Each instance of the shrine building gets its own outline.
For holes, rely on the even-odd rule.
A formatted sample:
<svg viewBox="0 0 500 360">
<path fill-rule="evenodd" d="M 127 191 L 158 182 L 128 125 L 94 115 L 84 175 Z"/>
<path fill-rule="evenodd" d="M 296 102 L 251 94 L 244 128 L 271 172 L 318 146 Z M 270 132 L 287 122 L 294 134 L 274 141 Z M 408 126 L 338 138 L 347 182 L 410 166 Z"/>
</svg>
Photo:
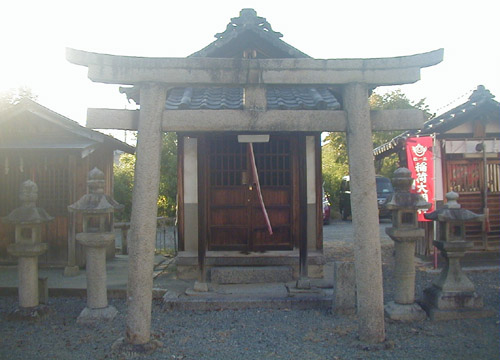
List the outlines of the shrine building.
<svg viewBox="0 0 500 360">
<path fill-rule="evenodd" d="M 232 18 L 225 31 L 215 35 L 216 41 L 186 58 L 147 58 L 98 54 L 68 48 L 67 59 L 72 63 L 88 67 L 91 81 L 123 85 L 120 90 L 140 106 L 140 110 L 88 109 L 87 127 L 138 130 L 135 200 L 136 218 L 132 209 L 132 226 L 139 241 L 153 234 L 154 224 L 149 222 L 154 213 L 154 193 L 157 189 L 157 148 L 161 142 L 159 133 L 173 131 L 178 134 L 178 218 L 179 252 L 177 263 L 179 277 L 210 279 L 210 269 L 216 267 L 282 266 L 291 268 L 293 277 L 321 277 L 323 263 L 321 145 L 321 131 L 346 131 L 353 150 L 349 154 L 353 166 L 350 171 L 361 183 L 373 178 L 362 198 L 354 201 L 355 213 L 364 220 L 358 223 L 360 234 L 379 232 L 364 229 L 378 223 L 376 210 L 375 178 L 370 136 L 372 130 L 403 130 L 420 128 L 424 119 L 422 112 L 417 110 L 368 111 L 369 92 L 378 86 L 411 83 L 420 80 L 420 69 L 442 62 L 443 49 L 421 54 L 387 59 L 314 59 L 283 41 L 282 35 L 252 9 L 243 9 L 238 17 Z M 377 246 L 375 236 L 364 249 Z"/>
</svg>

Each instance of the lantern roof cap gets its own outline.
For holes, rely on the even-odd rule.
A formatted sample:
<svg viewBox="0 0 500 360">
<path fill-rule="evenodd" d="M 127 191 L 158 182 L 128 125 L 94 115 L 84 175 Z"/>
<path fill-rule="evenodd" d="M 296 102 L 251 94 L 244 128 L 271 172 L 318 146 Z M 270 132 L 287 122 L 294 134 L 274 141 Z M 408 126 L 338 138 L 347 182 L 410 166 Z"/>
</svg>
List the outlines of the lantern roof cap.
<svg viewBox="0 0 500 360">
<path fill-rule="evenodd" d="M 447 193 L 446 196 L 447 202 L 444 206 L 437 210 L 427 214 L 424 214 L 424 217 L 429 220 L 447 222 L 453 221 L 458 222 L 477 221 L 479 222 L 484 220 L 484 214 L 477 214 L 469 210 L 461 208 L 461 205 L 456 201 L 459 197 L 458 193 L 452 191 Z"/>
<path fill-rule="evenodd" d="M 68 206 L 68 210 L 71 212 L 79 212 L 91 214 L 110 213 L 123 208 L 123 206 L 117 202 L 110 196 L 104 194 L 105 177 L 102 171 L 95 167 L 89 173 L 87 183 L 89 192 L 83 196 L 73 204 Z"/>
<path fill-rule="evenodd" d="M 38 224 L 48 222 L 54 219 L 53 217 L 48 214 L 45 210 L 36 206 L 36 201 L 38 198 L 38 186 L 32 180 L 27 180 L 21 184 L 19 192 L 19 197 L 21 201 L 22 205 L 14 210 L 8 215 L 2 218 L 3 222 L 14 224 Z"/>
</svg>

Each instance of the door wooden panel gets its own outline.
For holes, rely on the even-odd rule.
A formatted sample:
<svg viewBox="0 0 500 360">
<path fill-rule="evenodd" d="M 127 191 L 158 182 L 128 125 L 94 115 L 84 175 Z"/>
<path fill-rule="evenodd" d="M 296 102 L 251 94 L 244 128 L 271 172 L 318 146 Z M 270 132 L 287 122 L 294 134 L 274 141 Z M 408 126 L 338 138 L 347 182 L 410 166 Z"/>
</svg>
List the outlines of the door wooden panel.
<svg viewBox="0 0 500 360">
<path fill-rule="evenodd" d="M 246 251 L 249 247 L 249 241 L 248 226 L 212 226 L 210 230 L 209 245 L 209 250 L 239 250 Z"/>
<path fill-rule="evenodd" d="M 211 223 L 216 224 L 222 224 L 226 226 L 230 226 L 247 225 L 240 219 L 246 219 L 248 215 L 246 207 L 228 207 L 220 208 L 212 207 L 210 217 L 211 215 Z"/>
<path fill-rule="evenodd" d="M 273 227 L 273 235 L 269 235 L 269 234 L 266 228 L 255 228 L 253 231 L 253 250 L 260 251 L 273 249 L 280 250 L 289 249 L 290 245 L 289 240 L 291 236 L 289 225 L 284 227 Z"/>
<path fill-rule="evenodd" d="M 258 197 L 250 165 L 249 152 L 245 143 L 238 143 L 236 134 L 211 137 L 207 143 L 207 150 L 208 196 L 208 250 L 230 250 L 255 251 L 289 249 L 293 249 L 292 236 L 293 188 L 292 180 L 293 176 L 292 145 L 293 139 L 272 135 L 269 143 L 253 143 L 257 169 L 263 197 L 273 230 L 273 234 L 269 235 Z"/>
<path fill-rule="evenodd" d="M 239 144 L 235 137 L 214 136 L 207 141 L 207 153 L 208 193 L 208 250 L 248 250 L 250 243 L 249 225 L 248 186 L 248 180 L 246 144 Z"/>
</svg>

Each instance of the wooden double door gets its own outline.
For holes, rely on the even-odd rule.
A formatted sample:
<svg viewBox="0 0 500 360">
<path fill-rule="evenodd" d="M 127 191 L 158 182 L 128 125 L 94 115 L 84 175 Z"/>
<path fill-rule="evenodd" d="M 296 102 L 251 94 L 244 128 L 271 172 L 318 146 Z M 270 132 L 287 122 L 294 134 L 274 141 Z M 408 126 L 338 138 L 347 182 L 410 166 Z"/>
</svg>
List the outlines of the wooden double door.
<svg viewBox="0 0 500 360">
<path fill-rule="evenodd" d="M 205 165 L 207 197 L 207 230 L 208 250 L 232 250 L 247 251 L 288 250 L 293 248 L 294 231 L 293 220 L 297 210 L 296 203 L 297 168 L 296 161 L 296 138 L 287 136 L 270 136 L 269 142 L 252 144 L 263 199 L 274 234 L 269 234 L 256 187 L 256 180 L 253 175 L 250 149 L 248 143 L 239 143 L 236 135 L 221 135 L 208 137 L 206 143 Z"/>
</svg>

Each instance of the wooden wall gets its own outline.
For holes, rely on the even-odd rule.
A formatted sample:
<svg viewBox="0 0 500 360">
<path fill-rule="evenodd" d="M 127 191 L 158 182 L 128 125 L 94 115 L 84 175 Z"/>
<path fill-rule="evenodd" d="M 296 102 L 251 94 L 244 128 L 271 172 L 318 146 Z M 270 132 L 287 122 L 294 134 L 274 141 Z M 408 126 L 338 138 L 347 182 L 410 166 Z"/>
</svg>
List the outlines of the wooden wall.
<svg viewBox="0 0 500 360">
<path fill-rule="evenodd" d="M 445 192 L 454 191 L 458 193 L 459 197 L 458 201 L 463 208 L 474 212 L 480 214 L 484 213 L 484 172 L 483 161 L 481 158 L 465 159 L 454 159 L 447 158 L 443 168 Z M 484 250 L 500 250 L 500 160 L 491 158 L 487 160 L 488 168 L 488 188 L 487 203 L 489 211 L 489 231 L 484 231 L 483 224 L 478 222 L 471 222 L 466 224 L 466 239 L 473 242 L 473 250 L 479 251 Z"/>
</svg>

